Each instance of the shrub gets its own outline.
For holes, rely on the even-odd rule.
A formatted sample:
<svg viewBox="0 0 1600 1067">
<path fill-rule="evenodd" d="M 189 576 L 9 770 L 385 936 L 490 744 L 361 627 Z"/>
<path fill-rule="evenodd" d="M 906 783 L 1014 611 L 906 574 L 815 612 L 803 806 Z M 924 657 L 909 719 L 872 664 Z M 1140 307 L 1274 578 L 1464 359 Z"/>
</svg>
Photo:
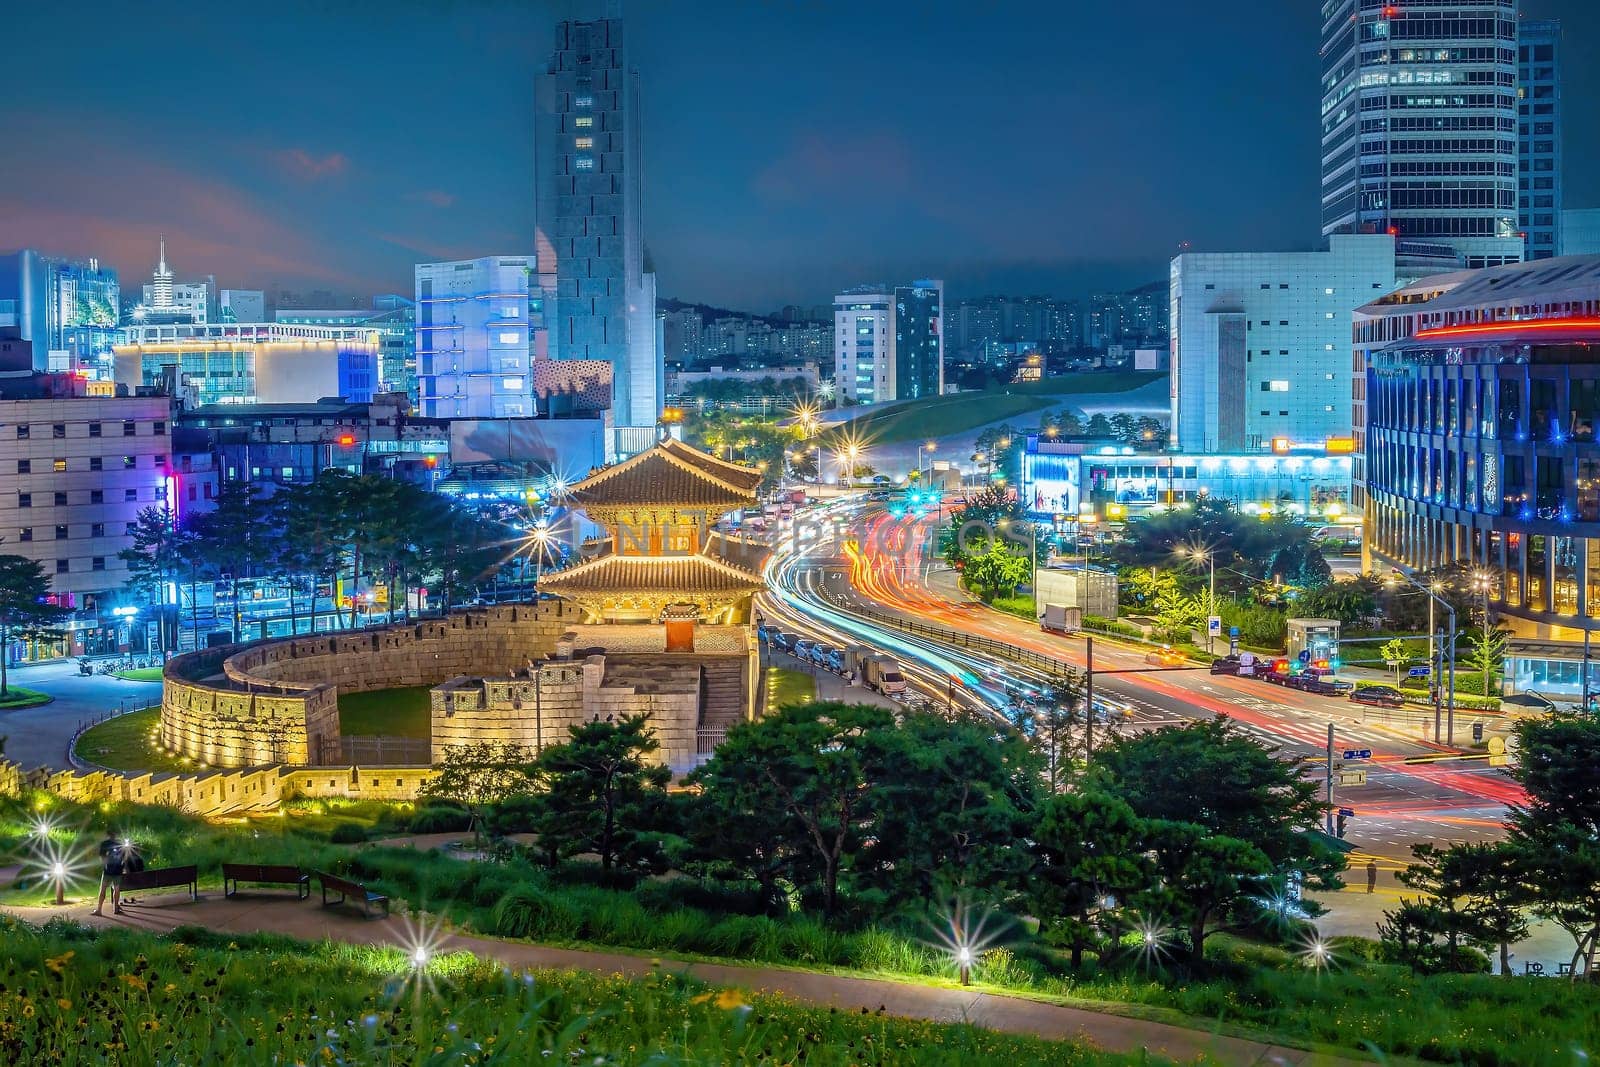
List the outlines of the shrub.
<svg viewBox="0 0 1600 1067">
<path fill-rule="evenodd" d="M 367 829 L 358 823 L 349 821 L 342 821 L 335 825 L 327 837 L 331 844 L 356 844 L 364 842 L 367 838 Z"/>
<path fill-rule="evenodd" d="M 1082 625 L 1084 629 L 1103 632 L 1126 637 L 1141 641 L 1146 639 L 1144 630 L 1138 626 L 1099 616 L 1085 615 L 1082 619 Z"/>
<path fill-rule="evenodd" d="M 464 832 L 469 828 L 471 817 L 465 809 L 452 805 L 429 804 L 419 808 L 411 818 L 408 827 L 409 832 L 413 834 L 424 834 L 458 832 Z"/>
<path fill-rule="evenodd" d="M 533 886 L 525 885 L 509 890 L 494 905 L 492 919 L 494 933 L 501 936 L 553 941 L 576 940 L 582 924 L 580 916 L 561 896 Z"/>
</svg>

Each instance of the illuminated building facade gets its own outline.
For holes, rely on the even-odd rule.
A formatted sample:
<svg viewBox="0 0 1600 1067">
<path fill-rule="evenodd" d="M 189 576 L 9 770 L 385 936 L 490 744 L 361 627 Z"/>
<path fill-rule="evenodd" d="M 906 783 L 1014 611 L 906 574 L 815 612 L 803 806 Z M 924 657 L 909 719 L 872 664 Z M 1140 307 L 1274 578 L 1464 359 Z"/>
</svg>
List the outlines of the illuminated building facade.
<svg viewBox="0 0 1600 1067">
<path fill-rule="evenodd" d="M 864 286 L 848 290 L 836 296 L 834 306 L 835 384 L 838 395 L 860 404 L 938 396 L 944 387 L 943 282 L 932 280 L 917 280 L 908 286 Z"/>
<path fill-rule="evenodd" d="M 366 329 L 277 324 L 177 323 L 125 327 L 125 341 L 114 348 L 116 383 L 129 387 L 164 387 L 199 404 L 305 403 L 335 397 L 351 402 L 370 402 L 378 385 L 378 343 L 373 331 Z"/>
<path fill-rule="evenodd" d="M 412 299 L 394 293 L 373 297 L 371 308 L 278 308 L 274 314 L 274 322 L 296 324 L 359 327 L 375 332 L 378 338 L 380 391 L 385 392 L 405 392 L 415 407 L 418 390 L 416 348 L 417 344 L 416 305 Z"/>
<path fill-rule="evenodd" d="M 1171 442 L 1183 452 L 1250 452 L 1267 449 L 1275 437 L 1313 446 L 1350 433 L 1352 385 L 1348 351 L 1351 311 L 1395 284 L 1395 242 L 1385 234 L 1334 234 L 1325 252 L 1183 253 L 1172 260 L 1170 280 Z"/>
<path fill-rule="evenodd" d="M 1518 229 L 1517 10 L 1515 0 L 1458 0 L 1447 5 L 1376 0 L 1326 0 L 1322 5 L 1322 233 L 1394 234 L 1402 251 L 1431 255 L 1442 248 L 1470 268 L 1520 261 L 1524 245 Z"/>
<path fill-rule="evenodd" d="M 1424 570 L 1460 562 L 1485 568 L 1492 576 L 1491 599 L 1508 615 L 1534 625 L 1578 626 L 1600 610 L 1600 320 L 1600 256 L 1571 256 L 1424 280 L 1359 310 L 1354 327 L 1356 360 L 1364 367 L 1364 394 L 1357 428 L 1367 549 L 1377 558 Z"/>
<path fill-rule="evenodd" d="M 529 291 L 533 259 L 529 256 L 491 256 L 472 260 L 416 265 L 415 272 L 417 310 L 416 321 L 419 405 L 424 416 L 438 418 L 482 418 L 527 417 L 535 414 L 531 372 L 536 348 L 543 339 L 543 300 Z"/>
<path fill-rule="evenodd" d="M 49 256 L 28 248 L 0 258 L 0 336 L 8 332 L 32 346 L 31 372 L 84 368 L 109 378 L 111 349 L 119 336 L 120 288 L 116 272 L 93 259 L 81 261 Z M 63 364 L 53 368 L 53 361 Z"/>
<path fill-rule="evenodd" d="M 1568 253 L 1561 240 L 1562 184 L 1562 152 L 1560 70 L 1561 22 L 1554 20 L 1524 20 L 1518 25 L 1519 220 L 1525 242 L 1525 259 L 1544 259 Z"/>
<path fill-rule="evenodd" d="M 547 72 L 538 78 L 535 90 L 536 220 L 537 286 L 547 294 L 548 353 L 555 360 L 605 361 L 611 365 L 612 452 L 623 457 L 652 447 L 664 397 L 663 342 L 657 317 L 655 274 L 645 268 L 643 208 L 643 151 L 638 72 L 630 66 L 622 19 L 614 17 L 558 22 Z"/>
</svg>

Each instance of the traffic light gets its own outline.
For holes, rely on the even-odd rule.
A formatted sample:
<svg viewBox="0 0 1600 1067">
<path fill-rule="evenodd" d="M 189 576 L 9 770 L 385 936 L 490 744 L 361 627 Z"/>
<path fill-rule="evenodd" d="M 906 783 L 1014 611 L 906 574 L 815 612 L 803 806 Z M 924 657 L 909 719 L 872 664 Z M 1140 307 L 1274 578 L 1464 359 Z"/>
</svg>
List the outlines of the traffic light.
<svg viewBox="0 0 1600 1067">
<path fill-rule="evenodd" d="M 1341 812 L 1336 816 L 1336 835 L 1339 839 L 1343 839 L 1346 834 L 1347 816 Z"/>
</svg>

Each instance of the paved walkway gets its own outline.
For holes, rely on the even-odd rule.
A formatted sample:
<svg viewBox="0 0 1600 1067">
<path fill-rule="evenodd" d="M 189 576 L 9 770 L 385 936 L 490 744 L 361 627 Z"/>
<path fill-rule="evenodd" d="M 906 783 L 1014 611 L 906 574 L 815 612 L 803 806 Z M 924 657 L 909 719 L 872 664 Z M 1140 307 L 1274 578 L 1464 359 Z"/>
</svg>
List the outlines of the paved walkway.
<svg viewBox="0 0 1600 1067">
<path fill-rule="evenodd" d="M 884 1009 L 890 1015 L 944 1023 L 965 1022 L 999 1031 L 1087 1043 L 1106 1051 L 1133 1054 L 1144 1052 L 1182 1062 L 1200 1061 L 1245 1067 L 1269 1064 L 1346 1067 L 1369 1061 L 1320 1054 L 1206 1031 L 1008 996 L 877 979 L 857 978 L 775 968 L 704 963 L 608 952 L 561 949 L 448 933 L 431 939 L 437 951 L 465 951 L 518 968 L 567 969 L 638 977 L 660 968 L 710 984 L 742 988 L 852 1011 Z M 311 940 L 327 939 L 366 945 L 402 945 L 411 941 L 407 919 L 365 920 L 344 909 L 323 909 L 316 898 L 300 903 L 290 894 L 267 892 L 229 900 L 213 892 L 190 904 L 186 893 L 141 895 L 142 905 L 126 907 L 123 916 L 92 917 L 90 901 L 61 908 L 4 907 L 0 910 L 38 924 L 59 916 L 98 926 L 118 925 L 162 935 L 181 925 L 200 925 L 224 933 L 273 933 Z"/>
<path fill-rule="evenodd" d="M 160 702 L 161 682 L 128 681 L 105 675 L 80 676 L 76 661 L 69 659 L 11 668 L 8 674 L 12 684 L 47 692 L 55 698 L 50 704 L 13 711 L 0 711 L 0 735 L 7 735 L 5 755 L 27 769 L 42 766 L 58 769 L 68 769 L 67 746 L 81 722 L 117 710 L 121 705 L 141 707 Z"/>
</svg>

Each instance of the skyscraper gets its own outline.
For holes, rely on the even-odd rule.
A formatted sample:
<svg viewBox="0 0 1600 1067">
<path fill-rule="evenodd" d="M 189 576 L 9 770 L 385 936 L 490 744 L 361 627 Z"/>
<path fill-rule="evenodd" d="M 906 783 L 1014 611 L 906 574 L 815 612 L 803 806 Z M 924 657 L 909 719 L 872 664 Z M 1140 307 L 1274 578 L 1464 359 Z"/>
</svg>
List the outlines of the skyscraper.
<svg viewBox="0 0 1600 1067">
<path fill-rule="evenodd" d="M 66 367 L 91 367 L 109 377 L 111 348 L 118 338 L 120 291 L 117 274 L 94 259 L 82 261 L 50 256 L 30 248 L 0 257 L 0 335 L 11 334 L 32 346 L 31 370 L 42 372 L 64 359 Z"/>
<path fill-rule="evenodd" d="M 1519 224 L 1525 237 L 1526 259 L 1543 259 L 1565 254 L 1561 244 L 1562 172 L 1560 53 L 1561 22 L 1555 20 L 1526 20 L 1519 24 L 1518 48 Z"/>
<path fill-rule="evenodd" d="M 550 357 L 559 360 L 600 360 L 610 365 L 614 437 L 607 450 L 613 457 L 633 454 L 653 445 L 664 391 L 662 351 L 655 308 L 655 276 L 645 269 L 642 210 L 642 138 L 638 74 L 628 63 L 620 5 L 611 0 L 606 17 L 558 22 L 548 68 L 536 85 L 536 255 L 539 287 L 547 293 Z"/>
<path fill-rule="evenodd" d="M 1515 0 L 1461 0 L 1444 7 L 1365 0 L 1324 0 L 1321 42 L 1322 98 L 1322 233 L 1390 233 L 1397 237 L 1399 255 L 1453 253 L 1467 267 L 1481 267 L 1520 260 L 1523 251 L 1517 221 L 1517 29 Z"/>
<path fill-rule="evenodd" d="M 158 264 L 153 273 L 149 297 L 147 302 L 153 310 L 164 312 L 174 310 L 173 288 L 174 284 L 174 275 L 166 263 L 164 240 L 164 235 L 159 242 L 159 255 Z"/>
<path fill-rule="evenodd" d="M 918 280 L 908 287 L 866 286 L 846 290 L 835 298 L 835 383 L 839 396 L 861 404 L 935 396 L 943 392 L 943 282 L 938 280 Z"/>
</svg>

